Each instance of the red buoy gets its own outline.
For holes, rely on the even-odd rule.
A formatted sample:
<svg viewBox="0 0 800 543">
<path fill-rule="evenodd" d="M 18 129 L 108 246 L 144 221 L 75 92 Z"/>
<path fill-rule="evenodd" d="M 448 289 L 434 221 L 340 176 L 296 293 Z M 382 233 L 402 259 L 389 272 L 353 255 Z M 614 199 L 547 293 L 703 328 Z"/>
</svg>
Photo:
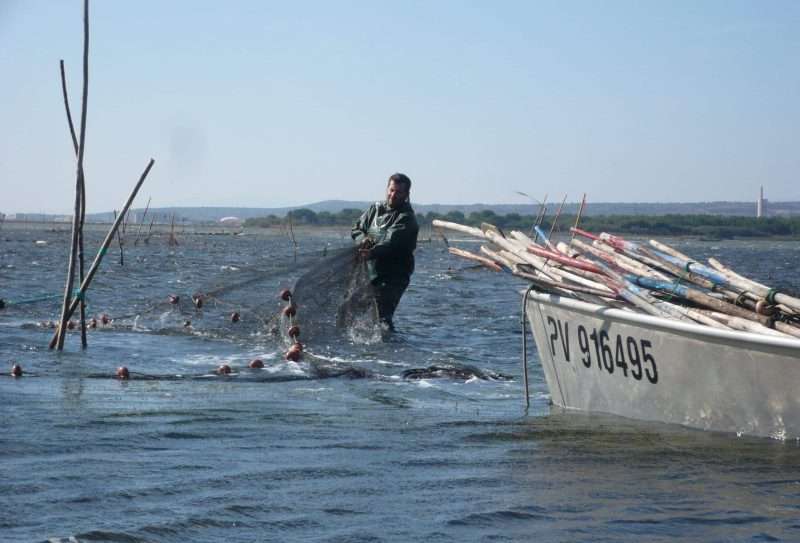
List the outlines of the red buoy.
<svg viewBox="0 0 800 543">
<path fill-rule="evenodd" d="M 17 364 L 13 364 L 11 370 L 11 376 L 15 377 L 22 377 L 23 373 L 23 371 L 21 365 Z"/>
<path fill-rule="evenodd" d="M 178 304 L 180 299 L 179 296 L 172 294 L 170 296 L 169 294 L 168 300 L 170 304 Z"/>
<path fill-rule="evenodd" d="M 230 316 L 230 318 L 231 322 L 235 323 L 240 321 L 240 314 L 237 312 L 233 312 Z"/>
<path fill-rule="evenodd" d="M 286 360 L 292 361 L 295 362 L 299 361 L 301 357 L 301 352 L 300 350 L 293 347 L 287 351 L 287 352 L 285 356 Z"/>
<path fill-rule="evenodd" d="M 203 299 L 201 295 L 193 295 L 192 297 L 192 301 L 195 306 L 195 307 L 199 309 L 203 307 Z"/>
<path fill-rule="evenodd" d="M 262 360 L 258 359 L 254 359 L 249 363 L 249 367 L 255 369 L 260 369 L 264 367 L 264 364 Z"/>
<path fill-rule="evenodd" d="M 71 320 L 67 322 L 67 329 L 72 330 L 75 328 L 75 322 Z"/>
<path fill-rule="evenodd" d="M 116 377 L 121 380 L 127 380 L 130 378 L 130 374 L 128 368 L 124 366 L 120 366 L 116 371 Z"/>
<path fill-rule="evenodd" d="M 108 325 L 111 321 L 112 319 L 105 313 L 101 315 L 101 323 L 104 325 Z"/>
<path fill-rule="evenodd" d="M 301 352 L 303 351 L 303 344 L 296 340 L 290 348 L 291 349 L 295 349 Z"/>
<path fill-rule="evenodd" d="M 284 316 L 290 317 L 294 317 L 296 314 L 296 307 L 294 304 L 290 304 L 285 307 L 282 312 Z"/>
<path fill-rule="evenodd" d="M 292 292 L 288 289 L 283 289 L 280 293 L 280 298 L 285 301 L 289 301 L 292 297 Z"/>
<path fill-rule="evenodd" d="M 223 364 L 218 367 L 217 372 L 218 374 L 223 375 L 227 375 L 231 373 L 231 369 L 229 365 L 225 364 Z"/>
<path fill-rule="evenodd" d="M 94 329 L 96 329 L 98 324 L 98 323 L 97 319 L 93 317 L 90 321 L 89 324 L 89 328 Z"/>
<path fill-rule="evenodd" d="M 297 325 L 293 325 L 288 329 L 287 333 L 290 338 L 295 338 L 299 337 L 300 333 L 300 327 Z"/>
</svg>

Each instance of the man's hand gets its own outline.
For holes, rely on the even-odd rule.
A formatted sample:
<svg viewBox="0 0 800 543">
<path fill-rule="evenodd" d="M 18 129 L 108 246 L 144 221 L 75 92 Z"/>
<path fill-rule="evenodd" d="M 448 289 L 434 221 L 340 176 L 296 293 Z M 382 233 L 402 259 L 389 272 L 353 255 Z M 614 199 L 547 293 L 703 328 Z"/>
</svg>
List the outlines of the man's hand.
<svg viewBox="0 0 800 543">
<path fill-rule="evenodd" d="M 370 253 L 372 248 L 374 247 L 375 243 L 372 239 L 367 238 L 359 244 L 358 249 L 359 254 L 363 257 L 368 257 Z"/>
</svg>

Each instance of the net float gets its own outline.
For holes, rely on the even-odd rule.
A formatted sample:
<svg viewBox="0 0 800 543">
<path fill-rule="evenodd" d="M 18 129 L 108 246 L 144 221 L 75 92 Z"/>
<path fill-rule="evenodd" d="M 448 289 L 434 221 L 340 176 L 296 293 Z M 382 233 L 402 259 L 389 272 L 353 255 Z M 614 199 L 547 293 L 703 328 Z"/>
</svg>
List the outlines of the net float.
<svg viewBox="0 0 800 543">
<path fill-rule="evenodd" d="M 89 322 L 89 328 L 94 329 L 96 329 L 98 324 L 98 323 L 97 319 L 93 317 Z"/>
<path fill-rule="evenodd" d="M 130 378 L 130 374 L 128 368 L 125 366 L 120 366 L 116 371 L 116 377 L 121 380 L 127 380 Z"/>
<path fill-rule="evenodd" d="M 264 364 L 262 360 L 258 359 L 254 359 L 249 363 L 249 367 L 255 369 L 260 369 L 264 367 Z"/>
<path fill-rule="evenodd" d="M 104 313 L 105 314 L 101 315 L 101 323 L 104 325 L 106 325 L 110 323 L 112 319 L 106 314 Z"/>
<path fill-rule="evenodd" d="M 280 293 L 280 298 L 285 301 L 289 301 L 292 297 L 292 292 L 288 289 L 283 289 Z"/>
<path fill-rule="evenodd" d="M 301 353 L 300 349 L 290 348 L 287 352 L 285 356 L 286 360 L 292 361 L 295 362 L 299 361 L 301 357 Z"/>
<path fill-rule="evenodd" d="M 11 370 L 10 375 L 14 377 L 21 377 L 23 374 L 23 370 L 20 364 L 13 364 Z"/>
<path fill-rule="evenodd" d="M 168 296 L 168 300 L 170 304 L 178 304 L 180 299 L 179 296 L 172 294 Z"/>
<path fill-rule="evenodd" d="M 72 330 L 75 328 L 75 322 L 71 320 L 67 322 L 67 329 Z"/>
<path fill-rule="evenodd" d="M 290 350 L 292 349 L 297 350 L 301 352 L 303 351 L 303 344 L 298 341 L 295 341 L 290 348 Z"/>
<path fill-rule="evenodd" d="M 199 309 L 203 307 L 203 298 L 199 295 L 195 295 L 193 296 L 192 297 L 192 301 L 195 306 L 195 307 Z"/>
<path fill-rule="evenodd" d="M 296 314 L 296 307 L 294 304 L 290 304 L 284 308 L 282 312 L 284 316 L 290 317 L 294 317 Z"/>
<path fill-rule="evenodd" d="M 228 375 L 231 373 L 231 369 L 229 365 L 225 364 L 221 364 L 217 369 L 217 373 L 221 375 Z"/>
<path fill-rule="evenodd" d="M 240 314 L 237 312 L 233 312 L 230 316 L 230 320 L 235 323 L 240 321 Z"/>
<path fill-rule="evenodd" d="M 288 329 L 287 333 L 290 338 L 295 338 L 299 336 L 300 334 L 300 327 L 297 325 L 293 325 Z"/>
</svg>

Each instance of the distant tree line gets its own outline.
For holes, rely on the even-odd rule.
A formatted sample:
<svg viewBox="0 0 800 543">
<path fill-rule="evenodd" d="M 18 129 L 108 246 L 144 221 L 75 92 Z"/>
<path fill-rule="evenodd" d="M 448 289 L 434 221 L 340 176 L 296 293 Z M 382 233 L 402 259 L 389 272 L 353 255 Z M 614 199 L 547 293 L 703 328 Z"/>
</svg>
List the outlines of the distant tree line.
<svg viewBox="0 0 800 543">
<path fill-rule="evenodd" d="M 615 215 L 585 216 L 581 218 L 580 227 L 591 232 L 606 232 L 624 234 L 662 236 L 694 236 L 714 238 L 753 237 L 789 237 L 800 238 L 800 216 L 758 218 L 737 216 L 699 215 Z M 273 215 L 245 220 L 245 227 L 269 227 L 285 225 L 290 218 L 293 225 L 321 226 L 352 226 L 362 213 L 360 209 L 344 209 L 336 213 L 317 212 L 305 208 L 290 211 L 285 218 Z M 499 215 L 489 209 L 465 215 L 462 211 L 453 211 L 443 214 L 433 212 L 417 214 L 418 222 L 423 226 L 430 225 L 434 218 L 477 227 L 482 223 L 489 223 L 506 230 L 530 231 L 534 220 L 534 216 L 525 216 L 515 213 Z M 556 231 L 568 232 L 575 221 L 575 215 L 562 215 L 558 221 Z M 553 216 L 543 218 L 542 228 L 548 232 L 552 226 Z"/>
</svg>

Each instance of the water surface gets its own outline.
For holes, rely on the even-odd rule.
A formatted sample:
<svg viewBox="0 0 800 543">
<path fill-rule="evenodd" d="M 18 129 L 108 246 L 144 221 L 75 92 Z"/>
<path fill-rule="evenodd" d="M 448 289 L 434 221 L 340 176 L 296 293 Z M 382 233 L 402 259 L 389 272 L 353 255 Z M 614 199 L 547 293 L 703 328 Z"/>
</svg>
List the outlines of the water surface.
<svg viewBox="0 0 800 543">
<path fill-rule="evenodd" d="M 0 377 L 4 427 L 0 440 L 0 540 L 5 541 L 282 541 L 730 541 L 791 541 L 800 538 L 800 450 L 797 443 L 736 437 L 598 415 L 552 411 L 535 349 L 530 350 L 532 407 L 526 412 L 521 391 L 519 314 L 522 283 L 508 276 L 474 269 L 448 255 L 442 242 L 421 243 L 417 253 L 417 271 L 396 315 L 398 333 L 384 341 L 361 337 L 342 337 L 306 347 L 313 356 L 298 363 L 284 361 L 285 339 L 269 332 L 282 305 L 276 293 L 293 283 L 316 254 L 348 243 L 343 233 L 301 234 L 297 264 L 287 238 L 279 233 L 237 236 L 179 235 L 179 245 L 171 248 L 162 237 L 134 246 L 130 234 L 122 267 L 116 250 L 110 251 L 89 297 L 89 314 L 113 316 L 112 325 L 89 332 L 89 350 L 81 351 L 76 333 L 69 334 L 63 353 L 46 349 L 52 330 L 45 324 L 58 314 L 58 299 L 10 305 L 0 313 L 0 364 L 21 363 L 27 374 L 23 379 Z M 57 295 L 62 290 L 69 232 L 6 227 L 0 233 L 0 297 L 14 303 Z M 773 285 L 799 285 L 800 248 L 794 242 L 675 242 L 675 246 L 698 259 L 713 255 L 755 279 Z M 112 379 L 116 367 L 125 364 L 135 375 L 129 383 Z M 189 302 L 193 293 L 213 293 L 200 311 Z M 433 366 L 445 369 L 427 378 L 402 377 Z M 222 362 L 234 368 L 230 377 L 213 373 Z M 267 368 L 250 370 L 246 363 L 258 356 Z M 96 232 L 86 245 L 95 249 L 101 234 Z M 170 293 L 182 298 L 177 306 L 166 301 Z M 241 313 L 241 322 L 230 322 L 232 311 Z"/>
</svg>

